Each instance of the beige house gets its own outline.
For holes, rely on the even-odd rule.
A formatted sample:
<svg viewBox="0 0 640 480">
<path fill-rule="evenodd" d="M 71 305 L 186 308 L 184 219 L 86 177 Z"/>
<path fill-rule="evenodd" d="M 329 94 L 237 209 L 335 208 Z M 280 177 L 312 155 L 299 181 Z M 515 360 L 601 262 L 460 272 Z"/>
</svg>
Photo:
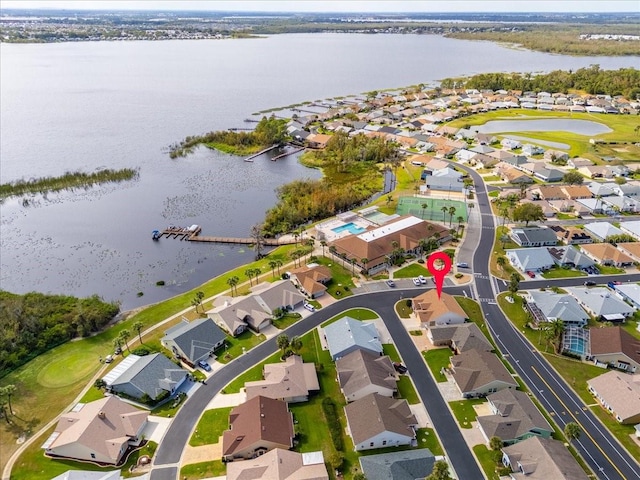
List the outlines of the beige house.
<svg viewBox="0 0 640 480">
<path fill-rule="evenodd" d="M 293 284 L 298 286 L 303 293 L 308 295 L 314 299 L 324 295 L 327 289 L 326 284 L 332 279 L 331 271 L 328 267 L 321 265 L 316 265 L 312 266 L 305 266 L 295 269 L 289 271 L 290 275 L 290 279 Z"/>
<path fill-rule="evenodd" d="M 409 445 L 415 440 L 417 424 L 417 420 L 412 413 L 406 400 L 389 398 L 373 393 L 343 407 L 347 418 L 347 432 L 353 440 L 355 450 L 359 451 L 392 446 Z"/>
<path fill-rule="evenodd" d="M 616 371 L 610 371 L 587 381 L 589 391 L 595 396 L 606 410 L 613 414 L 617 421 L 623 424 L 633 424 L 640 423 L 640 374 L 633 375 Z"/>
<path fill-rule="evenodd" d="M 367 351 L 358 349 L 336 360 L 337 377 L 343 394 L 348 402 L 353 402 L 373 393 L 388 397 L 392 397 L 397 391 L 397 375 L 389 357 L 376 355 Z"/>
<path fill-rule="evenodd" d="M 438 325 L 444 325 L 461 324 L 465 322 L 467 317 L 464 311 L 457 302 L 453 296 L 442 291 L 440 299 L 435 289 L 431 289 L 426 292 L 412 299 L 412 307 L 414 312 L 420 321 L 423 327 L 432 327 Z"/>
<path fill-rule="evenodd" d="M 634 262 L 640 262 L 640 242 L 630 242 L 626 243 L 618 243 L 618 247 L 622 252 L 631 257 Z"/>
<path fill-rule="evenodd" d="M 288 450 L 293 446 L 293 439 L 294 435 L 292 414 L 290 413 L 286 402 L 261 396 L 257 396 L 233 408 L 230 413 L 229 418 L 230 429 L 223 432 L 222 455 L 225 461 L 254 458 L 276 448 Z"/>
<path fill-rule="evenodd" d="M 264 364 L 263 373 L 264 380 L 245 382 L 246 399 L 251 399 L 257 396 L 264 396 L 272 399 L 276 399 L 291 403 L 307 401 L 310 392 L 319 391 L 319 383 L 314 363 L 304 363 L 301 357 L 297 355 L 291 355 L 283 363 Z"/>
<path fill-rule="evenodd" d="M 593 244 L 581 245 L 582 251 L 589 257 L 596 262 L 605 265 L 612 265 L 618 267 L 627 267 L 632 265 L 634 261 L 633 259 L 611 244 L 609 243 L 595 243 Z"/>
<path fill-rule="evenodd" d="M 226 472 L 226 480 L 232 480 L 329 480 L 329 476 L 325 465 L 322 451 L 302 453 L 277 448 L 258 457 L 248 460 L 227 463 Z"/>
<path fill-rule="evenodd" d="M 481 350 L 472 349 L 450 358 L 453 372 L 452 375 L 458 387 L 463 398 L 470 398 L 484 396 L 505 389 L 516 389 L 518 385 L 499 358 L 493 353 Z"/>
<path fill-rule="evenodd" d="M 590 353 L 588 359 L 597 364 L 605 365 L 622 370 L 633 373 L 640 370 L 640 341 L 621 327 L 617 326 L 612 327 L 598 328 L 593 328 L 589 329 Z"/>
<path fill-rule="evenodd" d="M 66 458 L 117 465 L 130 446 L 138 446 L 141 440 L 140 436 L 147 422 L 149 412 L 137 409 L 114 396 L 111 396 L 85 404 L 79 403 L 69 412 L 62 415 L 54 431 L 42 447 L 49 456 Z"/>
<path fill-rule="evenodd" d="M 534 436 L 502 449 L 503 454 L 502 463 L 506 466 L 511 468 L 512 472 L 510 476 L 511 480 L 588 480 L 589 478 L 562 442 Z"/>
<path fill-rule="evenodd" d="M 434 346 L 448 346 L 457 354 L 474 349 L 481 350 L 489 352 L 493 351 L 493 347 L 486 337 L 475 323 L 470 322 L 458 325 L 450 325 L 434 326 L 427 329 L 427 337 Z"/>
</svg>

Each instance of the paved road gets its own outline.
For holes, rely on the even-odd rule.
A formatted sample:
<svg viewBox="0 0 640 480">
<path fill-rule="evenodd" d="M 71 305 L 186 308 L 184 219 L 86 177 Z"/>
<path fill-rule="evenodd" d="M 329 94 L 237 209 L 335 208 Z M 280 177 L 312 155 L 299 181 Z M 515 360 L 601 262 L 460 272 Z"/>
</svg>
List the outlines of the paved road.
<svg viewBox="0 0 640 480">
<path fill-rule="evenodd" d="M 574 441 L 575 446 L 597 476 L 602 479 L 640 479 L 640 465 L 618 442 L 590 411 L 576 394 L 547 362 L 510 323 L 493 300 L 500 289 L 505 289 L 502 283 L 489 275 L 488 255 L 474 255 L 473 268 L 476 279 L 475 285 L 489 328 L 506 358 L 528 387 L 562 428 L 569 422 L 576 422 L 581 426 L 583 433 L 578 441 Z M 491 252 L 495 236 L 494 222 L 484 184 L 477 173 L 470 171 L 475 184 L 482 220 L 481 237 L 477 252 Z M 522 283 L 521 288 L 537 288 L 549 285 L 565 286 L 583 284 L 584 277 L 576 279 L 568 279 L 529 281 Z M 640 275 L 624 276 L 625 281 L 640 278 Z"/>
<path fill-rule="evenodd" d="M 295 324 L 286 331 L 289 336 L 302 335 L 337 314 L 345 310 L 358 307 L 372 308 L 382 317 L 394 341 L 399 352 L 410 371 L 418 392 L 429 414 L 443 446 L 459 478 L 463 479 L 482 478 L 483 476 L 472 454 L 468 448 L 435 383 L 423 360 L 394 311 L 393 304 L 402 298 L 410 298 L 425 291 L 425 287 L 412 289 L 392 289 L 382 292 L 351 296 L 326 307 Z M 218 371 L 185 402 L 172 423 L 158 449 L 155 457 L 151 480 L 175 480 L 178 474 L 180 457 L 200 416 L 212 398 L 234 378 L 270 355 L 277 351 L 276 340 L 272 338 L 256 347 Z M 454 295 L 470 294 L 468 287 L 450 287 L 445 290 Z"/>
</svg>

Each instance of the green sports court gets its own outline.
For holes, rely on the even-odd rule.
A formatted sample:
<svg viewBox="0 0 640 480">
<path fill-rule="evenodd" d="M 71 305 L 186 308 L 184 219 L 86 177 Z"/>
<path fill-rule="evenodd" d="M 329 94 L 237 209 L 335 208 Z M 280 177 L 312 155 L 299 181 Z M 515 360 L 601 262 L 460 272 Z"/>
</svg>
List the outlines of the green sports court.
<svg viewBox="0 0 640 480">
<path fill-rule="evenodd" d="M 467 207 L 464 201 L 444 199 L 440 198 L 429 198 L 409 196 L 399 197 L 396 213 L 400 215 L 405 215 L 410 214 L 425 220 L 443 222 L 443 218 L 446 223 L 452 222 L 452 224 L 458 224 L 458 217 L 462 217 L 465 223 L 468 217 L 467 212 Z M 451 207 L 455 207 L 455 212 L 451 220 L 448 210 Z M 447 207 L 447 213 L 443 214 L 442 207 Z"/>
</svg>

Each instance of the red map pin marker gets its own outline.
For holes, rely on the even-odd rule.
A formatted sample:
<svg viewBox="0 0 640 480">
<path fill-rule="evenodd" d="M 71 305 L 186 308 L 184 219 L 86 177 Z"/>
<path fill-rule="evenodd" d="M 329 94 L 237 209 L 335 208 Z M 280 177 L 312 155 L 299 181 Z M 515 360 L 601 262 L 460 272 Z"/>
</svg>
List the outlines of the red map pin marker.
<svg viewBox="0 0 640 480">
<path fill-rule="evenodd" d="M 428 257 L 427 262 L 427 268 L 433 276 L 435 280 L 438 298 L 440 299 L 444 280 L 444 278 L 450 270 L 452 265 L 452 261 L 447 253 L 441 252 L 435 252 Z M 439 259 L 443 264 L 442 268 L 436 268 L 435 263 Z"/>
</svg>

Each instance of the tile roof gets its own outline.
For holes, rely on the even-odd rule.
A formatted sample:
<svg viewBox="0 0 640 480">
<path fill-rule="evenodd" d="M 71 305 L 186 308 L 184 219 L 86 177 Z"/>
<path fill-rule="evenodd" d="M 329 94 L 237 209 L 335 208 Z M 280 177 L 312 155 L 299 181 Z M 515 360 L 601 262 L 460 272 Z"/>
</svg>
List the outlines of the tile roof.
<svg viewBox="0 0 640 480">
<path fill-rule="evenodd" d="M 322 452 L 300 453 L 277 448 L 250 460 L 227 462 L 226 467 L 226 480 L 329 480 Z"/>
<path fill-rule="evenodd" d="M 337 373 L 338 381 L 344 394 L 347 398 L 370 385 L 377 386 L 393 391 L 397 388 L 395 370 L 388 356 L 380 356 L 367 351 L 358 349 L 341 358 L 337 359 L 335 363 Z"/>
<path fill-rule="evenodd" d="M 462 319 L 466 319 L 467 315 L 457 302 L 453 296 L 442 291 L 440 299 L 435 289 L 431 289 L 426 292 L 413 298 L 412 303 L 414 312 L 418 317 L 422 323 L 434 321 L 443 315 L 448 313 L 459 316 Z"/>
<path fill-rule="evenodd" d="M 283 399 L 308 396 L 310 391 L 319 391 L 319 385 L 314 363 L 304 363 L 301 357 L 297 355 L 291 355 L 284 362 L 269 364 L 265 364 L 263 369 L 264 375 L 264 380 L 245 382 L 246 399 L 250 399 L 256 396 L 260 395 L 274 399 Z"/>
<path fill-rule="evenodd" d="M 586 381 L 588 384 L 607 405 L 611 407 L 616 415 L 623 421 L 628 418 L 640 415 L 640 374 L 631 375 L 629 374 L 613 370 Z"/>
<path fill-rule="evenodd" d="M 327 266 L 320 265 L 308 266 L 306 265 L 299 268 L 290 270 L 290 275 L 295 277 L 305 291 L 312 295 L 317 293 L 326 291 L 327 286 L 323 285 L 332 278 L 331 270 Z"/>
<path fill-rule="evenodd" d="M 517 473 L 511 476 L 515 479 L 540 480 L 585 480 L 589 478 L 562 442 L 550 439 L 534 436 L 502 449 L 503 453 L 508 457 L 512 470 Z"/>
<path fill-rule="evenodd" d="M 412 413 L 406 400 L 389 398 L 373 393 L 345 406 L 345 412 L 354 444 L 360 444 L 375 436 L 385 432 L 391 432 L 411 438 L 415 437 L 415 433 L 412 427 L 417 425 L 417 420 Z"/>
</svg>

